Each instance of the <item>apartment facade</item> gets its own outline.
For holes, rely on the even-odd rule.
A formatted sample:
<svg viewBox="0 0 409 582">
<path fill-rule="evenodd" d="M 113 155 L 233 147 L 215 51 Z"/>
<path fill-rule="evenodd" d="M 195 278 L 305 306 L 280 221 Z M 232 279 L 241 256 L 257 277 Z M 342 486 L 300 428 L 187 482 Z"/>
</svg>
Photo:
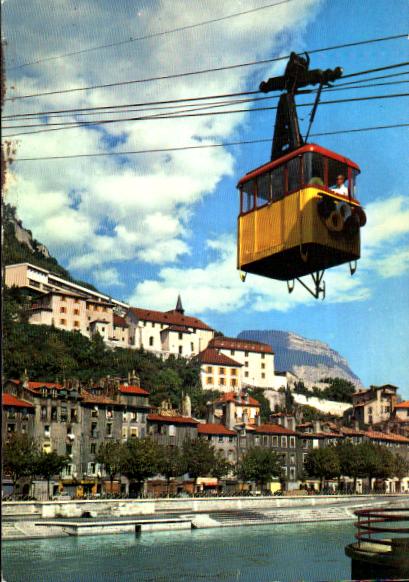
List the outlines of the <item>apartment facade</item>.
<svg viewBox="0 0 409 582">
<path fill-rule="evenodd" d="M 278 380 L 275 375 L 274 366 L 274 354 L 272 348 L 268 344 L 247 340 L 219 336 L 212 339 L 208 347 L 217 350 L 222 354 L 233 359 L 241 365 L 241 382 L 242 386 L 250 386 L 266 388 L 276 388 Z"/>
<path fill-rule="evenodd" d="M 366 390 L 355 392 L 352 396 L 353 410 L 348 414 L 353 420 L 358 421 L 361 428 L 363 428 L 389 420 L 397 403 L 397 387 L 389 384 L 377 387 L 372 387 Z"/>
<path fill-rule="evenodd" d="M 130 316 L 138 322 L 132 326 L 133 345 L 137 348 L 142 348 L 163 357 L 173 355 L 189 358 L 197 355 L 208 346 L 209 342 L 214 336 L 214 330 L 200 319 L 185 314 L 179 295 L 175 309 L 165 312 L 153 310 L 131 307 L 126 318 L 128 324 Z"/>
<path fill-rule="evenodd" d="M 241 379 L 241 372 L 242 364 L 212 348 L 207 348 L 197 356 L 200 364 L 200 369 L 201 383 L 203 390 L 217 390 L 223 392 L 240 392 L 242 384 Z"/>
</svg>

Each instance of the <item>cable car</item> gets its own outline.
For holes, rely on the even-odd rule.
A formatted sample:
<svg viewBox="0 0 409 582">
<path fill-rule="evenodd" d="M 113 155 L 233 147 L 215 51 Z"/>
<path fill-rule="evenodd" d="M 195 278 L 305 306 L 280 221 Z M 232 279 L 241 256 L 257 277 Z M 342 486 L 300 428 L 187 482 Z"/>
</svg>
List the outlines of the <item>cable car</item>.
<svg viewBox="0 0 409 582">
<path fill-rule="evenodd" d="M 342 69 L 308 71 L 309 60 L 292 53 L 285 75 L 261 84 L 259 89 L 266 91 L 284 87 L 288 92 L 280 96 L 274 135 L 271 161 L 249 172 L 238 181 L 240 195 L 240 213 L 238 219 L 238 247 L 237 251 L 238 267 L 243 274 L 251 273 L 287 282 L 289 292 L 293 292 L 295 279 L 299 281 L 315 298 L 325 297 L 325 284 L 323 276 L 326 269 L 349 262 L 352 275 L 356 269 L 356 262 L 360 257 L 360 228 L 365 225 L 366 219 L 365 213 L 355 196 L 356 180 L 360 170 L 357 164 L 345 157 L 315 144 L 305 143 L 300 134 L 294 98 L 300 86 L 320 83 L 310 122 L 309 133 L 318 103 L 322 86 L 342 74 Z M 310 274 L 314 284 L 313 290 L 300 278 Z"/>
</svg>

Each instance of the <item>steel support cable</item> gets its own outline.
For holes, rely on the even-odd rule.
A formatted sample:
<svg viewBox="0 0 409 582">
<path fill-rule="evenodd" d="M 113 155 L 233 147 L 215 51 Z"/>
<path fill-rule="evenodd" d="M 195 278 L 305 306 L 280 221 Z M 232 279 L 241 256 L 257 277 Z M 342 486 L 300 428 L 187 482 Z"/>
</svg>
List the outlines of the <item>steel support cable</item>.
<svg viewBox="0 0 409 582">
<path fill-rule="evenodd" d="M 198 145 L 151 149 L 143 150 L 121 151 L 113 152 L 101 152 L 86 154 L 75 154 L 60 156 L 49 156 L 26 158 L 16 158 L 12 163 L 19 162 L 55 160 L 95 157 L 107 157 L 146 154 L 151 153 L 161 153 L 209 148 L 230 147 L 241 145 L 246 145 L 271 142 L 271 137 L 259 139 L 229 142 L 213 144 L 202 144 Z M 313 133 L 310 137 L 317 137 L 362 132 L 396 128 L 409 127 L 409 123 L 404 123 L 376 126 L 361 128 L 356 128 L 327 132 Z"/>
<path fill-rule="evenodd" d="M 52 114 L 65 113 L 75 113 L 107 110 L 109 109 L 116 110 L 120 108 L 136 107 L 140 107 L 148 105 L 164 105 L 178 103 L 194 102 L 209 99 L 227 98 L 260 94 L 259 90 L 253 91 L 241 92 L 213 95 L 195 97 L 181 98 L 170 100 L 165 100 L 116 105 L 68 109 L 62 110 L 53 110 L 37 112 L 31 112 L 19 114 L 12 114 L 3 116 L 3 119 L 23 117 L 26 116 L 47 116 Z M 374 77 L 367 79 L 358 80 L 345 83 L 337 83 L 337 87 L 363 82 L 393 77 L 408 74 L 409 72 L 400 72 L 387 75 Z M 409 65 L 409 62 L 389 66 L 386 68 L 394 68 Z M 367 74 L 367 71 L 362 71 L 351 74 L 354 76 Z"/>
<path fill-rule="evenodd" d="M 59 113 L 46 112 L 42 113 L 31 113 L 14 115 L 5 115 L 2 119 L 9 122 L 24 120 L 28 121 L 36 117 L 45 117 L 49 118 L 60 117 L 67 117 L 95 115 L 98 113 L 101 115 L 128 113 L 135 111 L 154 111 L 172 109 L 180 109 L 184 107 L 198 107 L 194 104 L 185 103 L 180 105 L 154 106 L 155 107 L 139 108 L 136 104 L 134 109 L 131 105 L 123 105 L 124 109 L 120 111 L 120 106 L 113 106 L 111 110 L 105 106 L 101 112 L 96 110 L 100 108 L 92 108 L 96 111 L 87 111 L 76 113 L 68 113 L 66 110 Z M 382 83 L 368 83 L 362 86 L 361 83 L 365 83 L 364 79 L 339 84 L 335 87 L 324 88 L 323 92 L 327 92 L 340 91 L 354 89 L 365 89 L 375 87 L 379 87 L 399 85 L 409 82 L 409 81 L 394 81 Z M 273 95 L 268 97 L 255 97 L 247 99 L 232 99 L 228 101 L 215 101 L 205 104 L 208 107 L 223 105 L 233 105 L 237 103 L 252 103 L 258 101 L 264 101 L 270 99 L 275 99 L 278 95 Z M 397 75 L 409 75 L 409 71 L 405 72 L 390 75 L 385 75 L 367 80 L 372 80 L 393 77 Z M 45 124 L 33 125 L 31 127 L 39 127 Z M 260 91 L 256 91 L 253 93 L 260 93 Z M 312 90 L 311 93 L 317 92 Z"/>
<path fill-rule="evenodd" d="M 131 38 L 125 40 L 97 46 L 48 57 L 6 68 L 5 70 L 7 71 L 19 69 L 27 66 L 36 65 L 45 62 L 82 54 L 93 51 L 122 45 L 145 40 L 183 31 L 200 27 L 205 25 L 212 24 L 227 20 L 233 18 L 264 10 L 292 2 L 293 0 L 283 0 L 278 2 L 243 11 L 197 23 L 176 28 L 165 31 L 160 31 L 139 37 Z"/>
<path fill-rule="evenodd" d="M 267 100 L 276 99 L 276 95 L 272 96 L 260 97 L 245 99 L 240 99 L 210 102 L 199 106 L 194 104 L 186 104 L 141 108 L 130 108 L 122 110 L 113 110 L 95 111 L 73 114 L 64 113 L 60 114 L 48 114 L 47 118 L 63 117 L 72 117 L 96 115 L 121 114 L 131 113 L 137 111 L 141 112 L 146 111 L 151 111 L 181 109 L 190 107 L 184 111 L 195 111 L 212 108 L 226 107 L 244 103 L 250 103 Z M 329 92 L 358 89 L 372 88 L 382 86 L 392 86 L 409 83 L 409 80 L 367 84 L 362 85 L 357 83 L 364 83 L 363 79 L 333 87 L 323 89 L 323 92 Z M 4 128 L 33 128 L 35 127 L 76 125 L 82 121 L 80 120 L 70 122 L 46 123 L 26 125 L 22 125 L 4 126 Z M 9 122 L 27 121 L 34 120 L 31 116 L 27 118 L 21 116 L 17 119 L 9 118 L 7 116 L 2 119 Z M 311 94 L 317 91 L 312 89 Z M 408 72 L 401 74 L 409 74 Z M 39 115 L 44 116 L 45 114 Z"/>
<path fill-rule="evenodd" d="M 199 113 L 185 113 L 177 112 L 173 115 L 161 114 L 146 116 L 119 119 L 103 120 L 84 122 L 79 122 L 72 125 L 55 127 L 47 129 L 4 135 L 6 138 L 50 132 L 66 130 L 74 128 L 88 127 L 91 126 L 134 121 L 141 121 L 171 119 L 182 119 L 192 117 L 197 117 L 215 115 L 226 115 L 236 113 L 250 113 L 258 111 L 276 110 L 278 106 L 263 107 L 248 109 L 239 109 L 227 111 L 197 112 Z M 409 93 L 401 93 L 397 94 L 358 97 L 326 101 L 321 101 L 319 105 L 329 105 L 362 101 L 368 101 L 380 99 L 401 98 L 409 96 Z M 313 106 L 315 103 L 304 103 L 297 106 L 304 107 Z M 9 128 L 15 128 L 15 126 Z"/>
<path fill-rule="evenodd" d="M 252 66 L 261 65 L 284 60 L 288 60 L 289 55 L 256 61 L 200 70 L 141 79 L 125 81 L 82 87 L 70 88 L 25 95 L 18 95 L 4 99 L 7 101 L 12 101 L 24 99 L 40 97 L 44 96 L 65 94 L 75 92 L 92 90 L 104 88 L 108 88 L 125 85 L 151 82 L 161 80 L 166 80 L 222 71 Z M 390 40 L 394 40 L 408 37 L 404 34 L 350 43 L 345 43 L 341 45 L 336 45 L 329 47 L 307 51 L 310 54 L 318 53 L 366 44 Z M 373 69 L 374 70 L 385 70 L 385 68 Z"/>
</svg>

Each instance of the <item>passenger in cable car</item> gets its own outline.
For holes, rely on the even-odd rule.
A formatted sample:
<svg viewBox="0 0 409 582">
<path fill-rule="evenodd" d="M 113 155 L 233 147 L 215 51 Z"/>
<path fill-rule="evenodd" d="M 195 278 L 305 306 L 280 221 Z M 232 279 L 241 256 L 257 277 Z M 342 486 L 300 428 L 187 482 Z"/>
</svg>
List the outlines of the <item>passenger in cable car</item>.
<svg viewBox="0 0 409 582">
<path fill-rule="evenodd" d="M 346 180 L 344 175 L 341 174 L 337 176 L 336 181 L 336 187 L 332 187 L 331 189 L 336 193 L 346 196 L 348 195 L 348 189 L 345 183 Z"/>
</svg>

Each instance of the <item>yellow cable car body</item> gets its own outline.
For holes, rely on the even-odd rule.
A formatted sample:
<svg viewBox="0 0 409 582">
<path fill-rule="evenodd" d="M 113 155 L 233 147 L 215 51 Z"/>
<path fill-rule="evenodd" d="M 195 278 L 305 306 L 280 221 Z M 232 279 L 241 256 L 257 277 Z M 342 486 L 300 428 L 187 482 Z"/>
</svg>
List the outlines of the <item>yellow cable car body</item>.
<svg viewBox="0 0 409 582">
<path fill-rule="evenodd" d="M 308 144 L 274 162 L 270 162 L 244 176 L 238 183 L 241 195 L 241 206 L 238 221 L 238 249 L 237 257 L 238 267 L 241 271 L 284 281 L 288 281 L 348 262 L 352 263 L 360 258 L 360 227 L 365 224 L 365 214 L 354 194 L 356 177 L 360 170 L 354 162 L 335 153 L 313 144 Z M 331 188 L 337 174 L 343 174 L 348 182 L 348 194 L 339 194 Z"/>
</svg>

